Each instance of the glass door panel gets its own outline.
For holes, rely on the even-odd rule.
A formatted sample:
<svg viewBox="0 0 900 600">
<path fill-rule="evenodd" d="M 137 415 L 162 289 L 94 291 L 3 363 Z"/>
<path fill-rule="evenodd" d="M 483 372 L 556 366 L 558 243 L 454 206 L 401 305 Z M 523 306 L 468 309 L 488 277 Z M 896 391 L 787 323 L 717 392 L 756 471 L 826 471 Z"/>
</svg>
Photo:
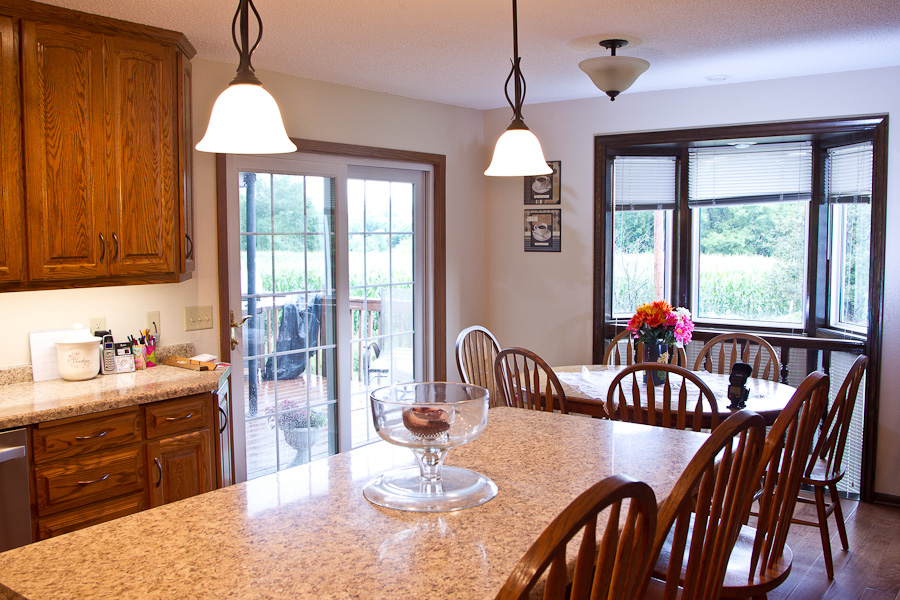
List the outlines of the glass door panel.
<svg viewBox="0 0 900 600">
<path fill-rule="evenodd" d="M 263 172 L 239 172 L 241 299 L 243 315 L 250 317 L 242 330 L 246 454 L 248 479 L 333 454 L 337 447 L 337 383 L 334 373 L 336 363 L 334 263 L 333 232 L 335 183 L 334 178 Z"/>
<path fill-rule="evenodd" d="M 353 370 L 354 385 L 351 394 L 351 427 L 353 448 L 378 439 L 372 425 L 368 402 L 369 393 L 377 387 L 421 379 L 422 366 L 421 311 L 415 311 L 422 273 L 415 270 L 423 261 L 417 258 L 416 210 L 416 194 L 422 194 L 421 173 L 411 174 L 396 171 L 366 169 L 352 172 L 348 180 L 348 244 L 349 290 L 352 322 Z"/>
</svg>

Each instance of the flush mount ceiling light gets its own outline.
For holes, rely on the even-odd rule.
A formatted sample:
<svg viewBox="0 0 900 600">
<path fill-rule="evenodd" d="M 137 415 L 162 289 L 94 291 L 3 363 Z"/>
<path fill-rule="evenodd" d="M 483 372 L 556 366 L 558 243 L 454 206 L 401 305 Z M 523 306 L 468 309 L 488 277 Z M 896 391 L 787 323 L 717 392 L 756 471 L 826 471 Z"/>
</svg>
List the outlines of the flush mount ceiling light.
<svg viewBox="0 0 900 600">
<path fill-rule="evenodd" d="M 591 79 L 596 86 L 603 91 L 614 101 L 617 95 L 626 90 L 634 83 L 639 76 L 649 68 L 649 62 L 640 58 L 620 56 L 616 56 L 616 50 L 628 44 L 628 40 L 622 39 L 606 39 L 599 42 L 599 45 L 611 50 L 611 56 L 606 56 L 589 58 L 580 62 L 579 66 Z"/>
<path fill-rule="evenodd" d="M 254 72 L 250 57 L 261 41 L 263 29 L 261 17 L 251 0 L 240 0 L 232 24 L 232 38 L 240 57 L 236 76 L 219 96 L 214 104 L 206 134 L 196 146 L 197 150 L 206 152 L 240 154 L 268 154 L 293 152 L 298 149 L 288 138 L 277 103 L 264 88 Z M 258 36 L 253 46 L 249 47 L 249 12 L 251 8 L 258 24 Z M 236 27 L 240 19 L 240 45 L 237 38 Z"/>
<path fill-rule="evenodd" d="M 518 54 L 517 33 L 517 2 L 513 0 L 513 27 L 514 57 L 512 61 L 512 68 L 505 84 L 505 92 L 507 100 L 513 110 L 513 120 L 505 133 L 498 139 L 491 164 L 485 172 L 486 176 L 526 176 L 550 174 L 552 170 L 545 159 L 539 140 L 527 127 L 522 117 L 521 111 L 524 100 L 526 85 L 520 69 L 520 58 Z M 510 99 L 508 87 L 511 79 L 514 83 L 514 100 Z"/>
</svg>

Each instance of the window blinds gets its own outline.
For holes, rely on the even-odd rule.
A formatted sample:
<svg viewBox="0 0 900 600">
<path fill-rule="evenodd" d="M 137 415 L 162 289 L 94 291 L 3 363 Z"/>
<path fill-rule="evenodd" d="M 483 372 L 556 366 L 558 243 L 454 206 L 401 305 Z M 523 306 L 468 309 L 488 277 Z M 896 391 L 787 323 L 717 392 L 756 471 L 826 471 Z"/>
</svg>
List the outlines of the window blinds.
<svg viewBox="0 0 900 600">
<path fill-rule="evenodd" d="M 613 196 L 616 210 L 651 210 L 674 209 L 676 198 L 676 157 L 631 157 L 615 156 L 613 162 Z"/>
<path fill-rule="evenodd" d="M 826 195 L 829 203 L 867 203 L 871 201 L 872 187 L 873 151 L 872 141 L 828 149 L 826 164 Z"/>
<path fill-rule="evenodd" d="M 762 144 L 740 149 L 732 146 L 698 147 L 689 149 L 689 207 L 734 204 L 755 204 L 786 201 L 810 200 L 811 195 L 812 173 L 812 150 L 810 142 Z"/>
</svg>

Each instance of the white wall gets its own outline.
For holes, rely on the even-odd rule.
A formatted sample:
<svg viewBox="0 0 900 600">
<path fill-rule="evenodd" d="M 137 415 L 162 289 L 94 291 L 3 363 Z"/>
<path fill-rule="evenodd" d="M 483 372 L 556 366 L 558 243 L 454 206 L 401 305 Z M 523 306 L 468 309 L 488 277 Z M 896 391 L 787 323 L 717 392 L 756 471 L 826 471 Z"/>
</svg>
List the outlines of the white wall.
<svg viewBox="0 0 900 600">
<path fill-rule="evenodd" d="M 612 103 L 604 96 L 593 99 L 525 106 L 523 113 L 526 123 L 541 140 L 547 160 L 562 160 L 562 253 L 524 253 L 523 248 L 523 194 L 521 178 L 489 179 L 485 185 L 485 252 L 489 260 L 485 266 L 485 322 L 504 346 L 520 345 L 536 350 L 552 364 L 579 364 L 591 359 L 593 215 L 593 136 L 597 134 L 658 130 L 900 112 L 900 67 L 864 71 L 670 91 L 624 94 Z M 876 491 L 900 497 L 900 486 L 895 467 L 900 461 L 900 408 L 891 374 L 900 371 L 900 339 L 890 334 L 900 315 L 900 264 L 893 261 L 900 255 L 900 238 L 889 234 L 900 227 L 900 130 L 894 127 L 889 134 L 887 229 L 884 338 L 877 457 Z M 509 123 L 509 108 L 485 112 L 485 136 L 489 146 Z"/>
<path fill-rule="evenodd" d="M 483 230 L 481 221 L 483 124 L 481 112 L 264 72 L 258 75 L 280 103 L 287 130 L 292 137 L 420 151 L 447 155 L 447 316 L 447 376 L 457 377 L 452 345 L 462 325 L 482 320 L 483 278 Z M 183 306 L 213 304 L 215 322 L 218 318 L 215 156 L 194 151 L 194 164 L 197 271 L 191 280 L 178 284 L 129 286 L 0 294 L 0 368 L 30 363 L 28 331 L 67 327 L 77 321 L 86 324 L 91 316 L 104 316 L 117 338 L 136 331 L 144 325 L 146 311 L 160 310 L 163 344 L 193 342 L 199 352 L 219 353 L 218 329 L 188 333 L 183 331 Z M 195 142 L 204 134 L 212 104 L 234 75 L 235 65 L 194 59 L 193 109 Z"/>
</svg>

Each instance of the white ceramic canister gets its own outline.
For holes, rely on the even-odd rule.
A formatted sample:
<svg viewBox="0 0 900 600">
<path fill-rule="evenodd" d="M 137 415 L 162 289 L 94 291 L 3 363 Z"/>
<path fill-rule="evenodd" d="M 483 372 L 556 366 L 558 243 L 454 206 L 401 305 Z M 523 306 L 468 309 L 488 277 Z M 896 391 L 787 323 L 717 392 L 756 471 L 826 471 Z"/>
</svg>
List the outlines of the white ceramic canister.
<svg viewBox="0 0 900 600">
<path fill-rule="evenodd" d="M 90 379 L 96 376 L 100 370 L 100 360 L 99 345 L 102 339 L 92 335 L 80 324 L 74 324 L 72 329 L 56 341 L 58 370 L 61 377 L 66 380 L 77 381 Z"/>
</svg>

